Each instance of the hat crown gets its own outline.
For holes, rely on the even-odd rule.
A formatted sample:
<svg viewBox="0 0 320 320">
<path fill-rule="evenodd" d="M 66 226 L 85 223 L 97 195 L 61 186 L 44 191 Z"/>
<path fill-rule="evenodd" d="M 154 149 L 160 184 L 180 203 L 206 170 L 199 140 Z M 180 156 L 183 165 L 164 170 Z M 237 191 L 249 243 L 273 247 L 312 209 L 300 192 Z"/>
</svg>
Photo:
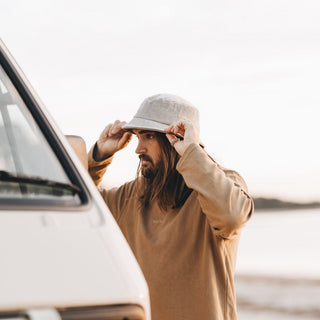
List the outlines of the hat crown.
<svg viewBox="0 0 320 320">
<path fill-rule="evenodd" d="M 164 133 L 167 127 L 176 122 L 186 120 L 192 123 L 195 128 L 200 132 L 199 119 L 199 112 L 192 104 L 178 96 L 170 94 L 158 94 L 145 99 L 142 103 L 137 112 L 131 121 L 122 127 L 125 130 L 141 130 L 156 131 Z M 203 143 L 200 142 L 200 146 L 204 147 Z"/>
<path fill-rule="evenodd" d="M 168 126 L 174 122 L 181 120 L 188 120 L 194 124 L 195 126 L 199 127 L 199 112 L 192 104 L 185 100 L 175 95 L 169 94 L 158 94 L 145 99 L 142 103 L 135 116 L 133 117 L 137 118 L 153 121 L 164 124 Z"/>
</svg>

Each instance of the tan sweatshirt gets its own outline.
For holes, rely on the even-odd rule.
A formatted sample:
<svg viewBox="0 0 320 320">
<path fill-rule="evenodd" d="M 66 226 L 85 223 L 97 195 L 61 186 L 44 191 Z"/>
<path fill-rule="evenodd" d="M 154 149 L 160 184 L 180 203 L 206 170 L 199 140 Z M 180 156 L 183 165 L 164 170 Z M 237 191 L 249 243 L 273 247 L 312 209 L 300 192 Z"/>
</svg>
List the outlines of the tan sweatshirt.
<svg viewBox="0 0 320 320">
<path fill-rule="evenodd" d="M 240 175 L 234 171 L 223 169 L 213 162 L 202 148 L 195 144 L 191 144 L 177 164 L 177 170 L 182 174 L 186 183 L 193 191 L 182 207 L 164 212 L 159 207 L 156 202 L 152 202 L 148 209 L 140 209 L 137 191 L 138 179 L 127 183 L 118 188 L 108 190 L 102 189 L 101 193 L 132 249 L 148 283 L 150 294 L 152 320 L 222 320 L 237 319 L 236 310 L 236 302 L 233 279 L 238 242 L 241 228 L 250 216 L 253 209 L 253 201 L 247 193 L 246 185 Z M 111 163 L 111 158 L 99 163 L 93 161 L 91 149 L 89 156 L 89 171 L 95 183 L 99 184 L 106 169 L 107 165 Z"/>
</svg>

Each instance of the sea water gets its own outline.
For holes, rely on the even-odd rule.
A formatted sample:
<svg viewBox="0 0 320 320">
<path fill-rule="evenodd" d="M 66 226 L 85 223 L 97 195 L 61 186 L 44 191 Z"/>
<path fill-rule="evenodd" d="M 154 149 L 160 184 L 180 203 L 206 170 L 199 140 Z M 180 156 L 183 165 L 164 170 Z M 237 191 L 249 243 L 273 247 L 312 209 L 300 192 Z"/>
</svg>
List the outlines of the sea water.
<svg viewBox="0 0 320 320">
<path fill-rule="evenodd" d="M 311 320 L 320 319 L 320 213 L 320 209 L 309 209 L 307 210 L 273 211 L 256 212 L 251 219 L 243 229 L 239 247 L 236 271 L 235 282 L 239 320 Z"/>
<path fill-rule="evenodd" d="M 309 209 L 305 210 L 257 211 L 252 217 L 242 231 L 241 237 L 239 245 L 236 273 L 255 275 L 268 275 L 305 278 L 320 279 L 320 209 Z"/>
</svg>

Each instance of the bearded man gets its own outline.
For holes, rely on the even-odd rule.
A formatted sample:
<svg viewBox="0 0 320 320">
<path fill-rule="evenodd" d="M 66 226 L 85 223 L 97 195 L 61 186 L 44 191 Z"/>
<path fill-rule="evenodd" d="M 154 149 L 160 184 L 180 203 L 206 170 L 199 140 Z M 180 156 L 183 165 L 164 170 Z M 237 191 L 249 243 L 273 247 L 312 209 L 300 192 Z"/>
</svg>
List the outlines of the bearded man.
<svg viewBox="0 0 320 320">
<path fill-rule="evenodd" d="M 220 167 L 205 151 L 199 137 L 199 118 L 197 109 L 185 100 L 174 95 L 160 94 L 148 98 L 143 102 L 133 119 L 128 123 L 118 121 L 106 127 L 89 154 L 89 171 L 95 183 L 99 185 L 108 165 L 112 162 L 114 153 L 126 147 L 134 133 L 138 138 L 138 145 L 136 151 L 140 159 L 137 178 L 117 188 L 100 190 L 105 201 L 119 225 L 139 263 L 149 286 L 152 320 L 229 320 L 237 319 L 235 294 L 233 278 L 240 230 L 249 218 L 253 210 L 253 202 L 247 191 L 246 183 L 237 172 Z"/>
</svg>

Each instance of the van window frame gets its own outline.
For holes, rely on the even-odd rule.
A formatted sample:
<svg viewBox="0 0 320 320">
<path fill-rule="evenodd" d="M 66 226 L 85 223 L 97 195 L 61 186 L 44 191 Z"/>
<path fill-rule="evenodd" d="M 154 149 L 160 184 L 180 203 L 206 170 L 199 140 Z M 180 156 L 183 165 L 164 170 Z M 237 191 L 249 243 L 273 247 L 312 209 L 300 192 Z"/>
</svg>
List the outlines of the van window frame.
<svg viewBox="0 0 320 320">
<path fill-rule="evenodd" d="M 24 211 L 44 211 L 42 210 L 51 211 L 80 211 L 87 210 L 92 204 L 92 199 L 84 181 L 72 161 L 68 153 L 55 132 L 32 93 L 28 86 L 29 84 L 24 81 L 20 74 L 21 70 L 17 70 L 11 60 L 12 58 L 3 43 L 0 40 L 0 64 L 22 99 L 51 148 L 57 157 L 71 183 L 79 187 L 82 190 L 78 193 L 81 202 L 79 205 L 73 204 L 68 201 L 65 203 L 60 200 L 20 199 L 0 199 L 0 210 L 21 210 L 22 207 Z"/>
</svg>

